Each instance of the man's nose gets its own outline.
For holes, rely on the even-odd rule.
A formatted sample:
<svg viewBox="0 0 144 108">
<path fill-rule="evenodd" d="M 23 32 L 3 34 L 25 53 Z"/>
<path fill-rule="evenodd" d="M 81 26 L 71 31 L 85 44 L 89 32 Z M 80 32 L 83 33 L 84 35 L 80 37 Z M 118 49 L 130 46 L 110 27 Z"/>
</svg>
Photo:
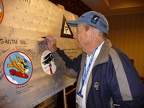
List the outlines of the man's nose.
<svg viewBox="0 0 144 108">
<path fill-rule="evenodd" d="M 77 36 L 77 31 L 75 34 L 74 32 L 73 38 L 75 38 L 76 40 Z"/>
</svg>

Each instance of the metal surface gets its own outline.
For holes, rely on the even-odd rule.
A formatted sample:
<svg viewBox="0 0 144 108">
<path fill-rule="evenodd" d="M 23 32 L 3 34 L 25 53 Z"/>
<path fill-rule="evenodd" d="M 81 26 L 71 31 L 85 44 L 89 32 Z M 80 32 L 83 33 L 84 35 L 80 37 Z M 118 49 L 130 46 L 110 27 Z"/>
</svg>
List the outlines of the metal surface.
<svg viewBox="0 0 144 108">
<path fill-rule="evenodd" d="M 41 58 L 42 54 L 47 48 L 45 45 L 40 43 L 43 39 L 40 37 L 48 35 L 55 35 L 58 41 L 57 43 L 58 47 L 65 50 L 68 55 L 73 58 L 78 55 L 80 51 L 76 42 L 74 39 L 63 38 L 60 36 L 61 32 L 63 19 L 63 14 L 67 20 L 71 20 L 77 18 L 77 16 L 58 7 L 50 2 L 46 0 L 26 0 L 28 1 L 22 0 L 3 0 L 4 8 L 4 16 L 2 21 L 0 25 L 0 78 L 0 108 L 31 108 L 47 99 L 75 82 L 75 79 L 72 79 L 60 73 L 61 72 L 57 69 L 53 75 L 49 75 L 44 72 L 41 65 Z M 20 85 L 18 84 L 14 84 L 8 80 L 8 78 L 4 71 L 9 67 L 4 66 L 6 58 L 9 59 L 9 55 L 14 51 L 18 51 L 23 52 L 28 56 L 32 63 L 31 70 L 33 68 L 31 76 L 27 82 Z M 10 68 L 12 68 L 12 63 L 8 63 Z M 13 78 L 18 76 L 8 75 Z M 71 46 L 68 45 L 71 44 Z M 18 78 L 21 79 L 23 78 Z"/>
</svg>

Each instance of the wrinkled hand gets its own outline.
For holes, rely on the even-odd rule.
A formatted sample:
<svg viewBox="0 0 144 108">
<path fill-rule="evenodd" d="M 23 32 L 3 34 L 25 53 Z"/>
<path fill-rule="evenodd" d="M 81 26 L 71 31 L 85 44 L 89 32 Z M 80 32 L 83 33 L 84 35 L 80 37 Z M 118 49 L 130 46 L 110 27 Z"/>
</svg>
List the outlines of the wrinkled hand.
<svg viewBox="0 0 144 108">
<path fill-rule="evenodd" d="M 55 52 L 57 49 L 56 42 L 56 38 L 53 36 L 47 36 L 45 40 L 47 42 L 47 46 L 48 48 L 51 52 Z"/>
</svg>

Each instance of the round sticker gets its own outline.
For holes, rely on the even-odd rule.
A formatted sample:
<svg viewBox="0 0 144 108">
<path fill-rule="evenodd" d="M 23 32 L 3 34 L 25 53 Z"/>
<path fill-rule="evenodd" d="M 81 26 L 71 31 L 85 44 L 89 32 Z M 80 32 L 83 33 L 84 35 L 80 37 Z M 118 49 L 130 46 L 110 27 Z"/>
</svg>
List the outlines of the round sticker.
<svg viewBox="0 0 144 108">
<path fill-rule="evenodd" d="M 0 0 L 0 22 L 1 24 L 4 14 L 4 8 L 2 0 Z"/>
<path fill-rule="evenodd" d="M 33 69 L 31 61 L 27 55 L 22 52 L 18 51 L 13 51 L 15 52 L 10 53 L 6 58 L 3 65 L 4 72 L 5 76 L 9 82 L 16 85 L 20 85 L 24 84 L 29 81 L 29 80 L 31 77 Z"/>
<path fill-rule="evenodd" d="M 44 51 L 41 57 L 41 62 L 42 68 L 46 74 L 51 75 L 55 73 L 56 69 L 56 65 L 55 65 L 53 56 L 51 52 L 52 51 L 47 50 L 45 51 Z"/>
</svg>

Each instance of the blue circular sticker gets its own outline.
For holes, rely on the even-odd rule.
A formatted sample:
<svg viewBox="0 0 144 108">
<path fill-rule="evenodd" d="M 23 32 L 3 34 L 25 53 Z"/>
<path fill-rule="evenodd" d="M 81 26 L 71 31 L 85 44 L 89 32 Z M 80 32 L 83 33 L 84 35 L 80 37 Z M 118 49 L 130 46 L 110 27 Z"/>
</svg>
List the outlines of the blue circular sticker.
<svg viewBox="0 0 144 108">
<path fill-rule="evenodd" d="M 11 83 L 16 85 L 20 85 L 24 84 L 29 81 L 29 78 L 30 80 L 32 74 L 33 68 L 31 61 L 27 55 L 22 52 L 18 51 L 13 51 L 15 52 L 10 53 L 6 58 L 3 65 L 3 68 L 6 79 Z"/>
</svg>

